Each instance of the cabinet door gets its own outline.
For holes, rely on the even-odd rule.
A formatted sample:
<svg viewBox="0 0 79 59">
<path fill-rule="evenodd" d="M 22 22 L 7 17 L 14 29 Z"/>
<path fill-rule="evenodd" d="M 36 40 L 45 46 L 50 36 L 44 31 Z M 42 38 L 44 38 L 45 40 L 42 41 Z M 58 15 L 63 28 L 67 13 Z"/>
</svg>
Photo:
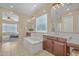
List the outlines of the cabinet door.
<svg viewBox="0 0 79 59">
<path fill-rule="evenodd" d="M 44 50 L 46 50 L 51 53 L 53 52 L 53 47 L 52 40 L 46 39 L 48 40 L 44 40 L 43 42 L 43 46 Z"/>
<path fill-rule="evenodd" d="M 62 56 L 66 55 L 66 45 L 67 44 L 63 43 L 57 41 L 54 41 L 54 54 L 57 56 Z"/>
</svg>

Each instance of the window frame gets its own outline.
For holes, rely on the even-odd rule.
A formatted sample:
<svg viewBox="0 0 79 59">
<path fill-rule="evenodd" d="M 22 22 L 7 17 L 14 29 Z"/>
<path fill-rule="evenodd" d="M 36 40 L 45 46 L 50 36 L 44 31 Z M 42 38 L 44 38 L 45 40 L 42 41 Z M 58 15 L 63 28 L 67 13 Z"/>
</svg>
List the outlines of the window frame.
<svg viewBox="0 0 79 59">
<path fill-rule="evenodd" d="M 36 18 L 36 32 L 47 32 L 47 29 L 48 25 L 47 27 L 48 23 L 48 16 L 47 18 L 48 14 L 44 14 Z M 42 31 L 39 31 L 37 28 L 38 24 L 37 26 L 37 22 L 38 18 L 43 17 L 46 16 L 46 20 L 45 27 L 46 25 L 46 30 Z M 43 18 L 43 20 L 44 20 L 44 19 Z"/>
<path fill-rule="evenodd" d="M 2 32 L 5 33 L 11 32 L 12 34 L 14 31 L 14 33 L 18 32 L 18 24 L 13 23 L 15 24 L 12 23 L 3 23 L 2 25 Z M 11 28 L 9 32 L 8 27 L 11 27 L 9 28 L 13 27 L 14 24 L 14 26 L 17 25 L 16 28 L 17 26 L 16 31 L 15 30 L 11 30 Z M 4 27 L 3 26 L 6 25 L 6 31 L 4 31 Z M 9 25 L 11 26 L 8 26 Z"/>
</svg>

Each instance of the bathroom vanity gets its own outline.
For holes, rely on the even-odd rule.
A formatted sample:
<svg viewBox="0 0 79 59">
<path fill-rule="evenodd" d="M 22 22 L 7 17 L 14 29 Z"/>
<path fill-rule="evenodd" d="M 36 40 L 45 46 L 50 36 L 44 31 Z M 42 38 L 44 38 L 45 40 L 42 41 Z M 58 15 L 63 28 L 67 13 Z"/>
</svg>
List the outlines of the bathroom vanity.
<svg viewBox="0 0 79 59">
<path fill-rule="evenodd" d="M 44 35 L 43 36 L 44 40 L 43 41 L 43 49 L 46 50 L 51 53 L 58 56 L 66 56 L 70 54 L 69 49 L 70 51 L 69 46 L 67 46 L 67 39 L 65 38 L 60 37 L 56 36 Z"/>
<path fill-rule="evenodd" d="M 77 49 L 79 49 L 79 41 L 77 41 L 75 40 L 77 39 L 73 40 L 74 39 L 70 40 L 70 36 L 66 35 L 68 36 L 62 35 L 57 35 L 53 34 L 55 35 L 46 34 L 44 35 L 43 36 L 43 49 L 46 50 L 51 53 L 57 56 L 66 56 L 70 55 L 70 49 L 71 47 Z"/>
</svg>

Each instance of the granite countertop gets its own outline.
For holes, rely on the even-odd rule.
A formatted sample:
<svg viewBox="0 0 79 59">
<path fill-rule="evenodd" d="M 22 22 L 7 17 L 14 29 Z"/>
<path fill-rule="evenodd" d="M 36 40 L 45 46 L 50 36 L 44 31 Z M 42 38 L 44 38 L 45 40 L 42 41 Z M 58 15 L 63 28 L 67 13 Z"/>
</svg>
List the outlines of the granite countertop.
<svg viewBox="0 0 79 59">
<path fill-rule="evenodd" d="M 64 35 L 52 34 L 43 34 L 45 35 L 57 37 L 60 37 L 69 39 L 71 37 L 68 35 Z"/>
<path fill-rule="evenodd" d="M 79 45 L 79 41 L 76 39 L 69 39 L 71 40 L 67 40 L 67 43 Z"/>
<path fill-rule="evenodd" d="M 60 35 L 54 34 L 44 34 L 44 35 L 57 37 L 66 38 L 67 39 L 67 43 L 72 44 L 74 44 L 79 45 L 79 40 L 77 39 L 72 39 L 70 35 L 66 35 L 62 34 L 64 35 L 58 34 Z"/>
</svg>

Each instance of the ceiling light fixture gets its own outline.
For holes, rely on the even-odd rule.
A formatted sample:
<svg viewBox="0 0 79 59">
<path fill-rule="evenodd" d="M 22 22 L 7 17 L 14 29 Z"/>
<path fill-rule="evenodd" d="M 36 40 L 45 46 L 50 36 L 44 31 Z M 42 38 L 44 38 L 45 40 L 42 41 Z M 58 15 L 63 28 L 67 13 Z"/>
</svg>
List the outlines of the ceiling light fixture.
<svg viewBox="0 0 79 59">
<path fill-rule="evenodd" d="M 54 10 L 61 7 L 61 6 L 65 6 L 64 5 L 63 3 L 56 3 L 52 5 L 52 7 Z"/>
<path fill-rule="evenodd" d="M 10 8 L 13 8 L 15 6 L 11 5 Z"/>
</svg>

